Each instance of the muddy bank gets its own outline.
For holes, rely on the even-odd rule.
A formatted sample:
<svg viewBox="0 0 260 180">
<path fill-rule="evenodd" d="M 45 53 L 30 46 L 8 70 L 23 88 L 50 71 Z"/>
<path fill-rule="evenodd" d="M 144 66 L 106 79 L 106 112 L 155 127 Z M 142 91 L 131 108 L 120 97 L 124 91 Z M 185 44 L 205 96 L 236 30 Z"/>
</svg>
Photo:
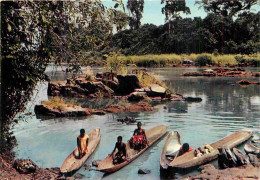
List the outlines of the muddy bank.
<svg viewBox="0 0 260 180">
<path fill-rule="evenodd" d="M 185 76 L 198 76 L 215 77 L 219 76 L 226 77 L 244 77 L 255 76 L 259 76 L 259 73 L 257 72 L 248 72 L 243 69 L 240 68 L 232 69 L 214 68 L 216 69 L 207 69 L 202 72 L 185 72 L 180 75 Z"/>
<path fill-rule="evenodd" d="M 205 165 L 200 167 L 199 169 L 201 173 L 201 174 L 185 178 L 182 180 L 193 180 L 212 179 L 255 179 L 259 179 L 260 177 L 260 167 L 255 167 L 251 165 L 246 165 L 238 167 L 223 169 L 224 170 L 218 169 L 217 169 L 211 164 L 207 164 Z"/>
<path fill-rule="evenodd" d="M 36 171 L 32 173 L 28 174 L 21 174 L 14 168 L 13 167 L 14 161 L 9 162 L 5 161 L 0 155 L 0 179 L 4 180 L 13 179 L 22 180 L 41 179 L 48 180 L 53 179 L 57 179 L 59 176 L 59 172 L 60 172 L 59 168 L 49 168 L 51 169 L 36 168 Z"/>
</svg>

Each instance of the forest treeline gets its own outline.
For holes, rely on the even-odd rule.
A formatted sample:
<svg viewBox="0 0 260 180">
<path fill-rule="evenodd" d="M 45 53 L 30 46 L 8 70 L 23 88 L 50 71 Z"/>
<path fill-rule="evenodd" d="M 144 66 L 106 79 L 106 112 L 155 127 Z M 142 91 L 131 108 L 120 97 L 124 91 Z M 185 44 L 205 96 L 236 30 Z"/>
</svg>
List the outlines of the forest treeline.
<svg viewBox="0 0 260 180">
<path fill-rule="evenodd" d="M 199 17 L 192 18 L 179 18 L 171 21 L 171 31 L 169 34 L 169 23 L 159 26 L 151 24 L 146 24 L 137 29 L 130 29 L 122 31 L 114 35 L 112 41 L 112 46 L 116 51 L 120 50 L 125 55 L 132 55 L 176 53 L 176 54 L 187 53 L 213 53 L 236 54 L 250 54 L 260 52 L 260 13 L 245 12 L 238 15 L 236 19 L 229 17 L 224 17 L 220 15 L 211 13 L 209 14 L 203 19 Z"/>
</svg>

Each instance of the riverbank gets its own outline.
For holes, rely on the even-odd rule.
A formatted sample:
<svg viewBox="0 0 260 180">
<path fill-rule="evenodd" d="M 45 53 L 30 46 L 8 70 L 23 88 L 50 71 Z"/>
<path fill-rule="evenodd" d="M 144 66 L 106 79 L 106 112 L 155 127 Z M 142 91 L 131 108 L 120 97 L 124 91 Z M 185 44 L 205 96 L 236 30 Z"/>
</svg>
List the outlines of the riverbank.
<svg viewBox="0 0 260 180">
<path fill-rule="evenodd" d="M 59 168 L 45 168 L 47 169 L 41 168 L 37 168 L 35 172 L 28 174 L 21 174 L 14 168 L 13 167 L 14 161 L 8 162 L 5 160 L 0 156 L 0 179 L 3 180 L 22 180 L 41 179 L 47 180 L 52 179 L 57 179 L 59 175 Z"/>
<path fill-rule="evenodd" d="M 236 67 L 234 66 L 241 67 L 251 66 L 255 67 L 260 66 L 260 53 L 256 54 L 249 55 L 233 54 L 223 54 L 225 55 L 218 54 L 214 54 L 204 53 L 202 54 L 179 54 L 181 55 L 175 54 L 155 54 L 127 56 L 121 56 L 119 57 L 122 63 L 126 65 L 131 64 L 133 64 L 139 67 L 163 67 L 167 66 L 178 67 L 203 66 L 212 66 L 221 67 L 225 66 L 230 67 Z"/>
</svg>

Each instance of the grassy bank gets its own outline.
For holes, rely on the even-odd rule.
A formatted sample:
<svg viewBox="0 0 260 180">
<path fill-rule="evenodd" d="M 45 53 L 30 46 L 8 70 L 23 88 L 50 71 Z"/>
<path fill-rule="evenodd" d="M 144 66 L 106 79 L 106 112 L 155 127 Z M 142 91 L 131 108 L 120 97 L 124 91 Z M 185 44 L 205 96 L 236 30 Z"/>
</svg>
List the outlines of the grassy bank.
<svg viewBox="0 0 260 180">
<path fill-rule="evenodd" d="M 155 55 L 151 54 L 138 56 L 119 56 L 119 58 L 123 64 L 134 64 L 140 67 L 146 67 L 161 66 L 174 65 L 172 64 L 179 65 L 184 64 L 184 60 L 188 60 L 192 61 L 193 66 L 194 65 L 202 66 L 207 65 L 216 65 L 220 66 L 231 65 L 237 65 L 242 63 L 249 66 L 259 66 L 260 64 L 260 53 L 256 54 L 249 55 L 231 54 L 220 55 L 205 53 L 201 54 L 179 54 L 181 55 L 173 54 L 165 54 Z"/>
</svg>

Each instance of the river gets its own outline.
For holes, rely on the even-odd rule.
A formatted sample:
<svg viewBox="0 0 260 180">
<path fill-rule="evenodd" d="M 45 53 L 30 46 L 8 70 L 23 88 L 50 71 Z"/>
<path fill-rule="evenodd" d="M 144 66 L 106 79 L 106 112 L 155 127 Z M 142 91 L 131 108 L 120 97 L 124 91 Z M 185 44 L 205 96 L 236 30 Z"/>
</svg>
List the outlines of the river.
<svg viewBox="0 0 260 180">
<path fill-rule="evenodd" d="M 94 128 L 101 127 L 101 140 L 99 145 L 94 153 L 86 163 L 90 165 L 93 160 L 99 160 L 104 158 L 113 150 L 117 136 L 122 135 L 125 143 L 131 136 L 136 126 L 135 124 L 127 125 L 117 122 L 116 118 L 122 118 L 127 115 L 135 118 L 143 123 L 143 128 L 146 129 L 159 125 L 165 125 L 169 127 L 169 130 L 174 130 L 179 132 L 183 143 L 188 142 L 192 148 L 216 141 L 234 132 L 242 130 L 253 130 L 259 137 L 260 113 L 260 86 L 254 85 L 243 87 L 235 83 L 242 78 L 222 77 L 183 77 L 179 75 L 184 71 L 203 70 L 199 68 L 150 68 L 149 71 L 155 74 L 166 83 L 171 91 L 188 96 L 194 96 L 203 98 L 202 102 L 197 103 L 179 102 L 169 102 L 165 104 L 161 104 L 157 103 L 155 111 L 151 112 L 130 113 L 124 114 L 108 114 L 104 116 L 93 116 L 85 118 L 58 118 L 45 120 L 37 119 L 34 113 L 34 105 L 48 99 L 47 92 L 47 83 L 39 83 L 33 96 L 31 101 L 27 104 L 27 110 L 23 113 L 19 115 L 25 119 L 11 129 L 18 140 L 18 144 L 15 148 L 16 158 L 30 158 L 39 166 L 45 168 L 56 167 L 60 167 L 65 158 L 69 155 L 76 145 L 76 138 L 81 128 L 85 128 L 86 132 L 90 132 Z M 77 172 L 85 175 L 84 179 L 160 179 L 159 162 L 160 154 L 165 138 L 155 144 L 138 158 L 127 166 L 115 173 L 105 176 L 100 172 L 92 170 L 87 172 L 83 167 Z M 49 67 L 46 72 L 50 76 L 52 80 L 62 80 L 66 79 L 66 75 L 59 68 L 54 71 L 54 67 Z M 89 105 L 87 100 L 81 100 L 86 102 L 86 106 L 97 107 L 113 103 L 111 100 L 97 101 L 92 101 Z M 152 173 L 145 175 L 136 174 L 139 168 L 149 169 Z M 196 173 L 195 171 L 189 174 L 176 174 L 175 178 L 179 178 Z M 260 68 L 247 68 L 247 70 L 259 72 Z M 259 81 L 259 78 L 254 77 L 250 77 L 249 80 Z M 93 68 L 94 73 L 103 69 L 97 68 Z"/>
</svg>

